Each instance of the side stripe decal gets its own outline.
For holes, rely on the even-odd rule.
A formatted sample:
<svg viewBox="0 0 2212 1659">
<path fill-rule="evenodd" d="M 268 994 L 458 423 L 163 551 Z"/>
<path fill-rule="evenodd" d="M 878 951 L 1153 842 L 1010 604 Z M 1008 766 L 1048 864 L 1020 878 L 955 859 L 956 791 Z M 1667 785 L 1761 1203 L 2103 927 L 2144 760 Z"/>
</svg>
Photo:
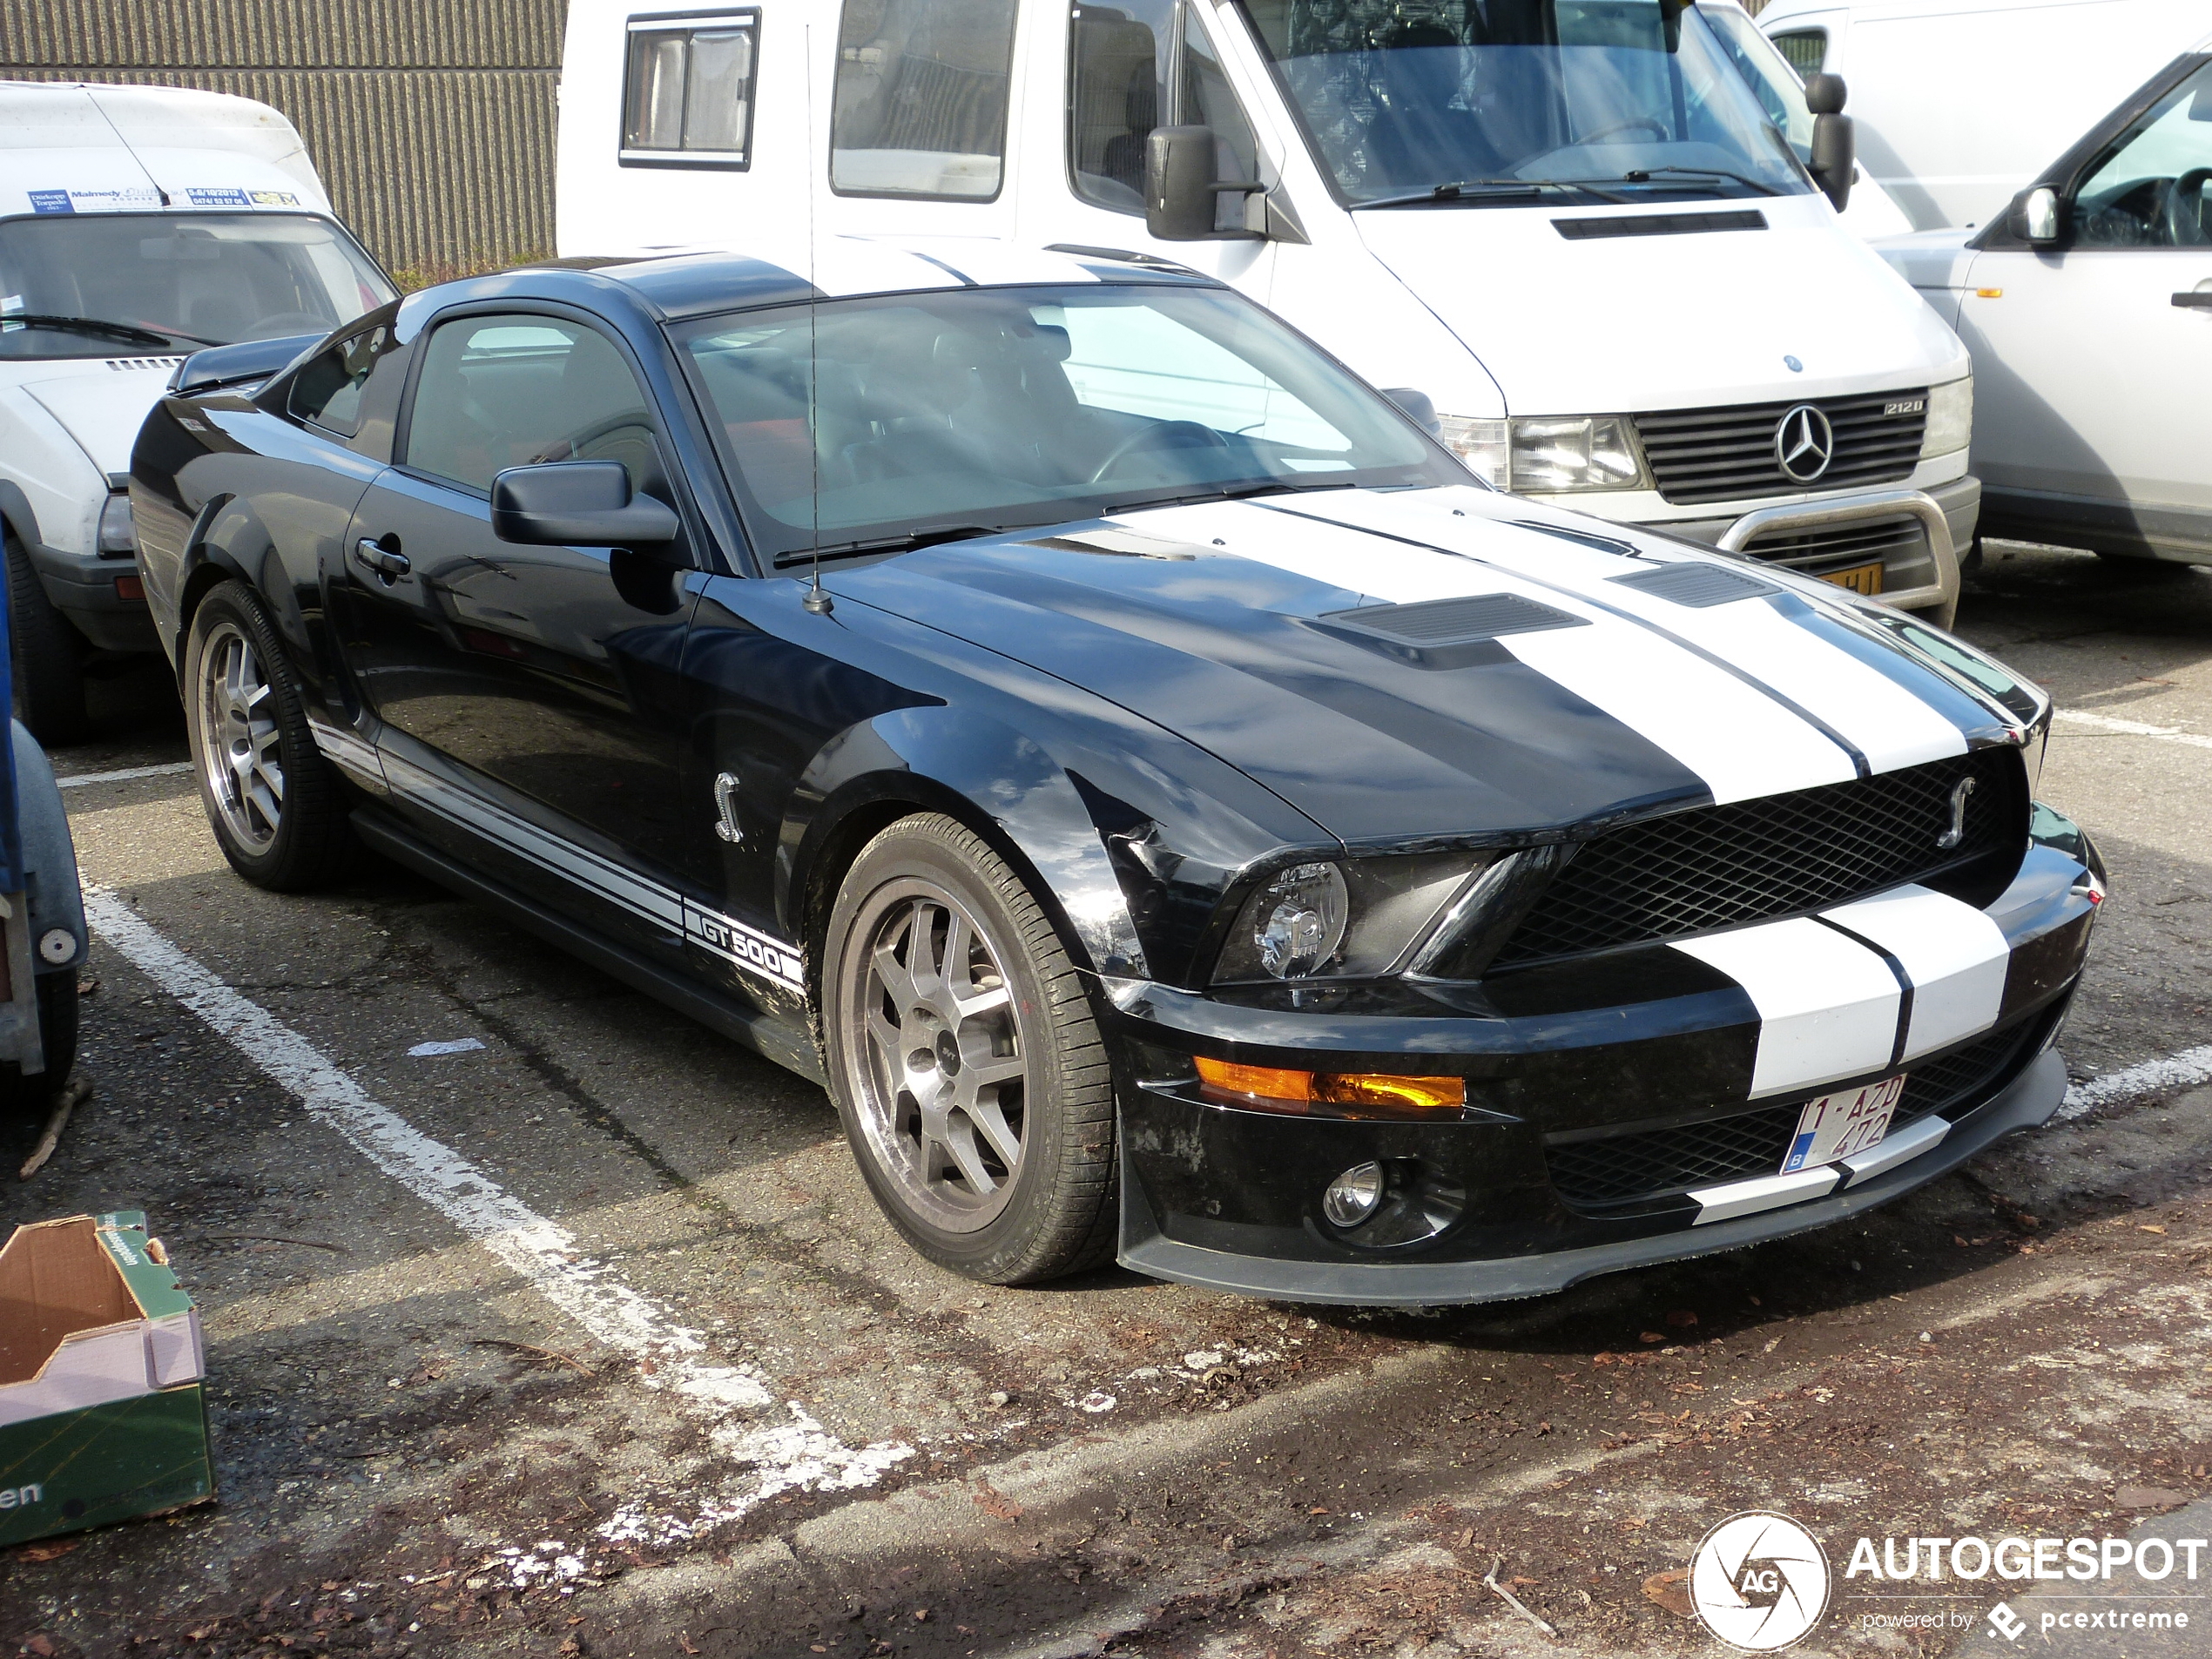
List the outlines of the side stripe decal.
<svg viewBox="0 0 2212 1659">
<path fill-rule="evenodd" d="M 1674 943 L 1673 948 L 1734 978 L 1750 997 L 1762 1019 L 1750 1095 L 1753 1099 L 1882 1070 L 1893 1054 L 1903 999 L 1898 980 L 1882 956 L 1815 919 L 1799 917 Z"/>
<path fill-rule="evenodd" d="M 1823 918 L 1860 936 L 1898 959 L 1913 989 L 1898 1060 L 1906 1062 L 1987 1029 L 2000 1018 L 2011 950 L 2002 930 L 1992 918 L 1964 903 L 1918 886 L 1910 886 L 1823 913 Z"/>
</svg>

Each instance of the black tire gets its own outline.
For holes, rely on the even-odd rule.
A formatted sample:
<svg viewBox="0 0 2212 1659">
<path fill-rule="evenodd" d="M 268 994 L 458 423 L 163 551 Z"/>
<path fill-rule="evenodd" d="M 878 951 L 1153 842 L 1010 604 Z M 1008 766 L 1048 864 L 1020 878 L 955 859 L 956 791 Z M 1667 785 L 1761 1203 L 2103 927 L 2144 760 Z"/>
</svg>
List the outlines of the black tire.
<svg viewBox="0 0 2212 1659">
<path fill-rule="evenodd" d="M 259 599 L 238 581 L 226 581 L 207 594 L 192 617 L 181 688 L 193 761 L 205 809 L 220 848 L 236 872 L 254 885 L 273 891 L 299 892 L 323 887 L 341 875 L 356 855 L 344 781 L 316 746 L 306 718 L 303 698 L 283 645 Z M 266 712 L 267 727 L 229 719 L 212 675 L 219 677 L 233 644 L 248 654 L 247 664 L 266 691 L 253 706 Z M 233 738 L 276 764 L 273 771 L 262 764 L 245 780 L 231 767 L 228 752 Z"/>
<path fill-rule="evenodd" d="M 82 742 L 91 734 L 83 668 L 85 647 L 82 638 L 54 606 L 21 543 L 10 534 L 5 543 L 10 610 L 10 641 L 15 715 L 43 745 L 51 747 Z"/>
<path fill-rule="evenodd" d="M 38 976 L 36 981 L 41 1036 L 45 1062 L 44 1071 L 25 1076 L 14 1063 L 0 1063 L 0 1109 L 20 1112 L 42 1107 L 66 1082 L 75 1064 L 78 1039 L 78 970 L 74 967 Z"/>
<path fill-rule="evenodd" d="M 1108 1055 L 1079 976 L 1051 922 L 1020 877 L 981 837 L 948 816 L 918 813 L 879 833 L 848 870 L 829 915 L 823 958 L 824 1040 L 832 1092 L 864 1177 L 880 1207 L 921 1254 L 966 1277 L 996 1285 L 1035 1284 L 1110 1260 L 1118 1217 L 1115 1104 Z M 1000 1180 L 975 1184 L 953 1168 L 934 1179 L 921 1106 L 891 1080 L 867 1016 L 892 1004 L 873 946 L 904 937 L 909 957 L 927 907 L 941 901 L 948 928 L 930 948 L 951 961 L 950 917 L 961 913 L 981 946 L 960 975 L 979 1004 L 997 997 L 992 1014 L 941 1030 L 934 1053 L 952 1055 L 905 1077 L 935 1076 L 948 1093 L 967 1052 L 971 1077 L 1022 1062 L 1014 1108 L 1000 1083 L 982 1107 L 1003 1129 L 1018 1116 L 1019 1154 L 1009 1168 L 973 1124 L 965 1131 L 971 1157 L 980 1147 Z M 1006 1047 L 970 1049 L 1003 1008 Z M 898 1053 L 923 1054 L 908 1034 L 934 1028 L 901 1023 Z M 908 973 L 906 984 L 949 983 L 950 969 L 929 978 Z M 954 1106 L 945 1122 L 966 1123 Z"/>
</svg>

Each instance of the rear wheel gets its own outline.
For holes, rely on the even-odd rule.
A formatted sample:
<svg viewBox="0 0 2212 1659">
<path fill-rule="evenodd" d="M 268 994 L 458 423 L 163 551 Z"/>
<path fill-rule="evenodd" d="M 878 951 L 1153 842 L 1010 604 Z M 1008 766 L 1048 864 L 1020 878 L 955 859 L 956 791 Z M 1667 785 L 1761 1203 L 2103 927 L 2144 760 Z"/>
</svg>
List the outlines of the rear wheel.
<svg viewBox="0 0 2212 1659">
<path fill-rule="evenodd" d="M 5 543 L 10 611 L 10 641 L 15 715 L 43 745 L 55 746 L 81 742 L 90 734 L 83 666 L 85 644 L 52 603 L 21 543 L 11 535 Z"/>
<path fill-rule="evenodd" d="M 303 699 L 275 632 L 257 597 L 234 580 L 212 590 L 192 616 L 183 685 L 193 760 L 209 821 L 229 863 L 250 882 L 275 891 L 301 891 L 323 885 L 338 876 L 354 846 L 341 780 L 315 745 L 306 718 Z"/>
<path fill-rule="evenodd" d="M 1017 874 L 979 836 L 948 817 L 925 813 L 898 821 L 867 845 L 846 878 L 830 916 L 823 966 L 825 1028 L 832 1090 L 862 1171 L 880 1206 L 918 1250 L 938 1263 L 977 1280 L 1008 1285 L 1045 1280 L 1099 1264 L 1111 1256 L 1116 1196 L 1114 1102 L 1104 1046 L 1078 976 L 1047 916 Z"/>
<path fill-rule="evenodd" d="M 0 1063 L 0 1108 L 19 1111 L 34 1109 L 44 1105 L 67 1081 L 75 1064 L 78 1037 L 78 971 L 74 968 L 37 976 L 36 986 L 44 1070 L 25 1076 L 14 1063 Z"/>
</svg>

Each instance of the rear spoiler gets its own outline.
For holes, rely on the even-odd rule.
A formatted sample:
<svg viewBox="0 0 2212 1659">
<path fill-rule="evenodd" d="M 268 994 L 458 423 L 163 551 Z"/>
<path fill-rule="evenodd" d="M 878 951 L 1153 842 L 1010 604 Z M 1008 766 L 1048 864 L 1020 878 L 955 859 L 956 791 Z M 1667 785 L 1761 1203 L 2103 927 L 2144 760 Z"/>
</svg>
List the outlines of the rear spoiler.
<svg viewBox="0 0 2212 1659">
<path fill-rule="evenodd" d="M 190 355 L 173 371 L 167 386 L 172 394 L 188 395 L 223 387 L 271 379 L 320 343 L 326 335 L 311 334 L 247 341 L 204 349 Z"/>
</svg>

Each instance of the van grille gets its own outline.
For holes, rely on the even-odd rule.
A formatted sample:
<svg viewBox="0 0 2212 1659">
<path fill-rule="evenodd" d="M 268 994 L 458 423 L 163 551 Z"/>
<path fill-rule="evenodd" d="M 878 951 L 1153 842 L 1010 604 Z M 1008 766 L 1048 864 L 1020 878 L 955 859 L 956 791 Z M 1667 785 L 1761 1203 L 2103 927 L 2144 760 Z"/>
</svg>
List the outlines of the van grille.
<svg viewBox="0 0 2212 1659">
<path fill-rule="evenodd" d="M 1919 458 L 1925 420 L 1926 388 L 1809 401 L 1828 418 L 1834 429 L 1835 447 L 1829 469 L 1811 487 L 1796 482 L 1782 471 L 1776 455 L 1776 433 L 1781 420 L 1797 402 L 1778 402 L 1641 414 L 1632 417 L 1661 496 L 1671 503 L 1686 504 L 1836 490 L 1909 478 Z M 1898 404 L 1913 406 L 1909 412 L 1890 413 Z"/>
<path fill-rule="evenodd" d="M 1926 545 L 1926 529 L 1918 516 L 1908 514 L 1898 516 L 1861 521 L 1829 528 L 1804 531 L 1777 532 L 1755 537 L 1742 551 L 1760 562 L 1813 573 L 1875 561 L 1911 563 L 1925 555 Z"/>
</svg>

